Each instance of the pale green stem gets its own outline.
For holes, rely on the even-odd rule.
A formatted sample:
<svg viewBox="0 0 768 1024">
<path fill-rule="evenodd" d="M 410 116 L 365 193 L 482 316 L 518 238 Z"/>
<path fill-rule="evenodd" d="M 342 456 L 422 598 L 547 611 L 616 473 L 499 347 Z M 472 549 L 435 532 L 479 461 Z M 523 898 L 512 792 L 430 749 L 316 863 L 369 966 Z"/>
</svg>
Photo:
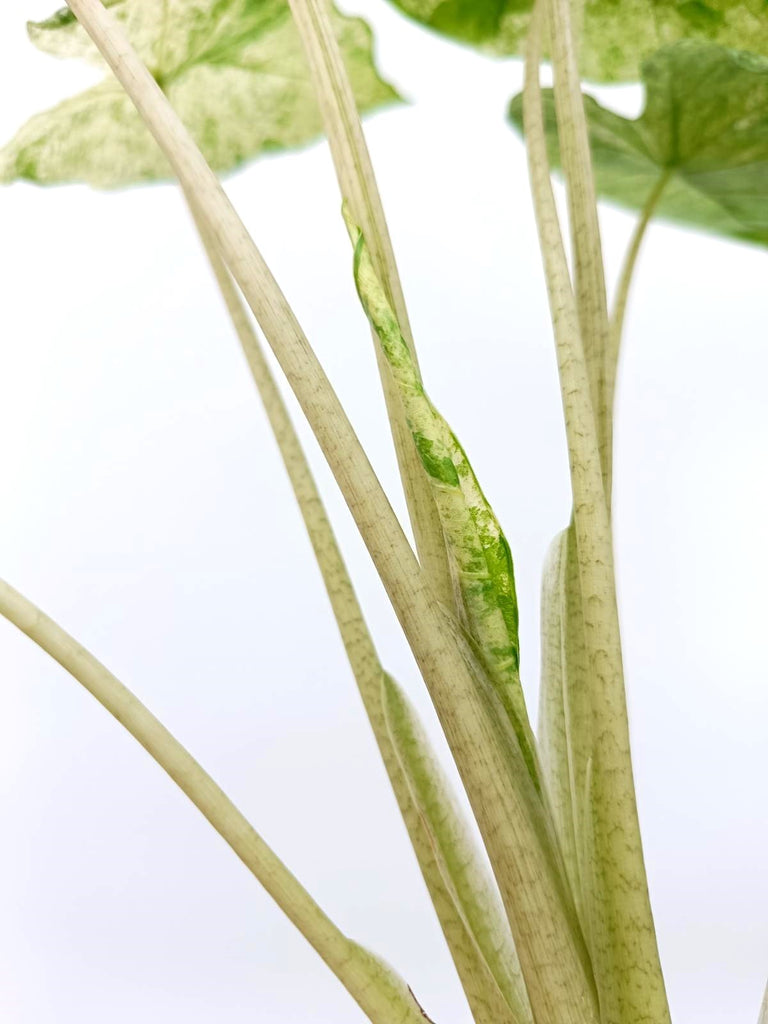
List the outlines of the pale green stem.
<svg viewBox="0 0 768 1024">
<path fill-rule="evenodd" d="M 241 297 L 192 201 L 189 207 L 275 437 L 317 561 L 355 680 L 423 877 L 475 1019 L 481 1024 L 523 1024 L 527 1019 L 518 1009 L 521 999 L 511 1005 L 515 1016 L 510 1016 L 509 991 L 501 995 L 494 970 L 487 964 L 484 950 L 480 951 L 446 883 L 422 815 L 415 804 L 388 731 L 382 701 L 382 681 L 385 675 L 331 525 L 301 444 Z M 445 814 L 459 832 L 464 827 L 424 734 L 420 755 L 431 768 L 431 776 L 446 795 Z M 497 898 L 487 884 L 478 895 L 464 887 L 463 898 L 488 916 L 489 923 L 501 920 L 509 930 Z M 387 677 L 387 686 L 406 702 L 395 681 Z M 515 970 L 514 949 L 508 969 Z"/>
<path fill-rule="evenodd" d="M 588 130 L 582 95 L 571 9 L 572 0 L 548 0 L 554 83 L 554 97 L 560 142 L 561 162 L 567 193 L 573 252 L 575 293 L 581 335 L 589 376 L 591 400 L 596 426 L 606 497 L 609 509 L 611 504 L 612 444 L 611 422 L 603 370 L 605 358 L 610 342 L 610 335 L 603 261 Z"/>
<path fill-rule="evenodd" d="M 435 855 L 468 931 L 502 994 L 507 1010 L 504 1020 L 533 1023 L 509 928 L 496 912 L 496 893 L 475 850 L 475 844 L 462 819 L 462 815 L 430 750 L 427 739 L 410 703 L 389 677 L 385 676 L 383 683 L 383 703 L 388 729 L 414 801 L 419 810 L 433 844 Z"/>
<path fill-rule="evenodd" d="M 71 674 L 135 738 L 188 797 L 232 849 L 336 975 L 374 1024 L 424 1024 L 423 1012 L 405 983 L 382 961 L 351 940 L 337 928 L 203 768 L 142 703 L 90 653 L 45 614 L 4 581 L 0 580 L 0 614 L 21 630 Z"/>
<path fill-rule="evenodd" d="M 592 777 L 589 805 L 595 852 L 590 861 L 594 872 L 587 926 L 599 990 L 602 1019 L 611 1024 L 668 1023 L 669 1017 L 647 888 L 632 774 L 609 513 L 603 482 L 600 447 L 592 405 L 589 370 L 581 336 L 581 324 L 569 276 L 551 183 L 539 81 L 541 26 L 538 3 L 531 30 L 525 76 L 524 117 L 533 194 L 554 328 L 569 451 L 574 508 L 573 512 L 593 720 Z"/>
<path fill-rule="evenodd" d="M 418 374 L 418 360 L 396 263 L 381 200 L 352 89 L 332 27 L 325 0 L 288 0 L 306 53 L 342 196 L 368 241 L 376 270 L 395 313 Z M 387 363 L 374 339 L 374 347 L 418 555 L 437 599 L 449 607 L 453 604 L 453 588 L 443 533 L 428 482 L 413 446 L 397 391 L 392 381 Z"/>
<path fill-rule="evenodd" d="M 766 987 L 762 1003 L 759 1017 L 758 1024 L 768 1024 L 768 984 Z"/>
<path fill-rule="evenodd" d="M 510 727 L 486 677 L 454 621 L 437 602 L 343 410 L 282 292 L 203 156 L 128 41 L 122 29 L 98 0 L 67 0 L 132 100 L 175 172 L 201 212 L 226 263 L 263 330 L 296 395 L 335 476 L 378 571 L 428 687 L 458 767 L 489 854 L 510 923 L 537 1024 L 592 1024 L 592 995 L 585 954 L 550 841 L 551 822 L 536 795 Z"/>
<path fill-rule="evenodd" d="M 606 352 L 604 375 L 606 391 L 606 403 L 609 410 L 611 423 L 613 419 L 616 380 L 627 302 L 638 256 L 647 228 L 671 176 L 671 169 L 667 169 L 662 174 L 649 194 L 635 228 L 626 253 L 615 295 L 611 320 L 610 344 Z"/>
</svg>

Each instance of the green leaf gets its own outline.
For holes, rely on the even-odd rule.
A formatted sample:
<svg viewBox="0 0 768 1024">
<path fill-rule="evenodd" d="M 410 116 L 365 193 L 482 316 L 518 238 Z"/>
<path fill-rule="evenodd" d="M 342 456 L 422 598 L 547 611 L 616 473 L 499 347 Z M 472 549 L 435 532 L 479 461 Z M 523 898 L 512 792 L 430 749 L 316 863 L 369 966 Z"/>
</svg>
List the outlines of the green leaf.
<svg viewBox="0 0 768 1024">
<path fill-rule="evenodd" d="M 642 66 L 647 95 L 645 109 L 637 120 L 629 120 L 609 111 L 587 96 L 585 102 L 598 193 L 604 198 L 642 211 L 663 175 L 668 179 L 655 205 L 655 216 L 737 239 L 768 245 L 768 59 L 689 40 L 660 50 Z M 560 158 L 553 96 L 549 90 L 544 95 L 548 147 L 552 163 L 558 167 Z M 510 106 L 510 119 L 522 131 L 522 98 L 517 95 Z"/>
<path fill-rule="evenodd" d="M 593 81 L 626 81 L 638 79 L 641 60 L 666 44 L 692 37 L 735 48 L 747 48 L 768 56 L 768 23 L 764 0 L 606 0 L 583 0 L 583 25 L 580 48 L 580 64 L 583 77 Z M 453 39 L 473 45 L 492 55 L 503 56 L 523 54 L 533 0 L 391 0 L 397 7 L 413 19 Z"/>
<path fill-rule="evenodd" d="M 261 153 L 306 144 L 323 131 L 305 55 L 285 0 L 117 0 L 109 5 L 212 166 L 218 172 L 228 172 Z M 77 181 L 108 189 L 172 177 L 168 163 L 116 81 L 112 77 L 30 120 L 0 153 L 0 182 L 24 179 L 46 184 Z M 373 64 L 370 29 L 361 19 L 345 17 L 333 11 L 333 22 L 360 110 L 371 110 L 399 99 L 394 89 L 380 78 Z M 67 9 L 44 22 L 29 25 L 30 38 L 42 49 L 57 56 L 100 59 L 92 43 Z"/>
</svg>

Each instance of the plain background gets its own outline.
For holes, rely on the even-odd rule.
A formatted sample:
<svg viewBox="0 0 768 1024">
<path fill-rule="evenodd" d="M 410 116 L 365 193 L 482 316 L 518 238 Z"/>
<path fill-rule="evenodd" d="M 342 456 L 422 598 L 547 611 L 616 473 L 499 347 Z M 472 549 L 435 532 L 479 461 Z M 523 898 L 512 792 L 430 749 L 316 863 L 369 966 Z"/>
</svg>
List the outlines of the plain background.
<svg viewBox="0 0 768 1024">
<path fill-rule="evenodd" d="M 109 195 L 79 187 L 45 190 L 19 184 L 0 192 L 0 439 L 0 572 L 84 642 L 148 704 L 214 775 L 342 928 L 395 963 L 438 1024 L 467 1024 L 469 1018 L 386 783 L 273 442 L 179 197 L 170 185 Z M 616 543 L 638 795 L 661 950 L 676 1024 L 754 1024 L 768 965 L 768 875 L 765 868 L 768 707 L 765 656 L 768 495 L 764 252 L 665 226 L 650 230 L 633 293 L 617 402 Z M 24 637 L 2 623 L 0 747 L 0 1018 L 8 1024 L 199 1023 L 352 1024 L 362 1019 L 356 1006 L 198 813 L 112 719 Z M 393 233 L 428 388 L 460 436 L 505 527 L 517 564 L 525 687 L 536 707 L 539 578 L 547 545 L 569 516 L 567 467 L 554 357 L 521 143 L 504 124 L 505 105 L 521 84 L 520 62 L 491 62 L 420 31 L 379 0 L 350 0 L 375 26 L 381 68 L 414 103 L 369 119 L 367 131 Z M 229 181 L 228 189 L 296 310 L 395 502 L 402 511 L 368 332 L 352 291 L 349 251 L 327 148 L 319 143 L 300 153 L 263 159 Z M 37 54 L 25 39 L 23 21 L 51 13 L 47 3 L 6 0 L 0 13 L 0 138 L 7 139 L 28 116 L 92 80 L 93 72 Z M 385 662 L 404 683 L 437 736 L 429 703 L 374 574 L 324 467 L 308 445 Z M 604 247 L 612 284 L 633 222 L 627 213 L 603 210 Z M 601 98 L 630 113 L 641 108 L 640 88 L 600 90 Z"/>
</svg>

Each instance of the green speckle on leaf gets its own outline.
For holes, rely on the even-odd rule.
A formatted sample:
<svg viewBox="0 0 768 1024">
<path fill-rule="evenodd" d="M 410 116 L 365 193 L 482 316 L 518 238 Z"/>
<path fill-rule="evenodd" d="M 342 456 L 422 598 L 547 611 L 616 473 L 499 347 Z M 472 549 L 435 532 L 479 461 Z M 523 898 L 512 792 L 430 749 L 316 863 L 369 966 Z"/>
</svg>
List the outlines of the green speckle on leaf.
<svg viewBox="0 0 768 1024">
<path fill-rule="evenodd" d="M 413 438 L 423 466 L 430 477 L 446 485 L 458 487 L 459 483 L 456 468 L 451 460 L 434 441 L 417 432 L 413 432 Z"/>
<path fill-rule="evenodd" d="M 322 124 L 302 46 L 285 0 L 112 0 L 111 9 L 212 166 L 219 173 L 229 172 L 262 153 L 304 145 L 322 134 Z M 85 182 L 103 189 L 172 178 L 168 164 L 134 108 L 110 76 L 101 83 L 30 119 L 0 153 L 0 180 L 28 179 L 40 183 Z M 341 16 L 334 8 L 332 19 L 360 111 L 369 111 L 398 100 L 397 92 L 378 75 L 373 62 L 371 32 L 363 20 Z M 67 9 L 28 27 L 30 38 L 41 49 L 56 56 L 84 58 L 101 64 L 101 59 L 87 35 Z"/>
<path fill-rule="evenodd" d="M 361 302 L 379 340 L 400 395 L 411 436 L 430 481 L 468 629 L 512 727 L 535 788 L 541 791 L 535 746 L 520 682 L 517 601 L 511 552 L 500 525 L 477 480 L 468 459 L 453 431 L 428 397 L 373 264 L 365 239 L 345 204 L 343 212 L 354 248 L 353 274 Z"/>
<path fill-rule="evenodd" d="M 635 120 L 622 118 L 586 96 L 585 101 L 597 187 L 600 196 L 631 208 L 642 209 L 663 175 L 668 179 L 654 211 L 658 217 L 738 239 L 768 245 L 768 60 L 752 54 L 735 52 L 704 42 L 686 41 L 661 49 L 642 65 L 647 97 L 644 112 Z M 554 103 L 551 90 L 544 93 L 547 138 L 552 164 L 560 166 Z M 522 131 L 522 103 L 520 95 L 511 102 L 510 117 L 516 127 Z"/>
<path fill-rule="evenodd" d="M 583 78 L 593 81 L 626 81 L 639 79 L 641 61 L 662 46 L 687 38 L 705 39 L 735 49 L 749 49 L 768 56 L 768 11 L 765 0 L 604 0 L 582 0 L 583 22 L 580 47 L 580 62 Z M 533 4 L 532 0 L 391 0 L 395 5 L 411 18 L 448 37 L 474 46 L 495 56 L 522 56 Z"/>
</svg>

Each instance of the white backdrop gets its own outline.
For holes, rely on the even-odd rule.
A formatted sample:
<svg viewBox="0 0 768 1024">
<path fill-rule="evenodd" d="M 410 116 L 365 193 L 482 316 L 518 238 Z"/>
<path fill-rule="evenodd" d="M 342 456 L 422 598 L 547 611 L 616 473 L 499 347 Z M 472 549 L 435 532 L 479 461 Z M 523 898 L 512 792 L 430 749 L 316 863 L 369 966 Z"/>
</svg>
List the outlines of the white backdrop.
<svg viewBox="0 0 768 1024">
<path fill-rule="evenodd" d="M 107 195 L 76 187 L 46 190 L 18 184 L 0 192 L 1 333 L 0 412 L 0 572 L 84 642 L 148 704 L 214 775 L 340 926 L 394 962 L 438 1024 L 470 1021 L 387 786 L 273 442 L 179 198 L 170 186 Z M 765 256 L 762 251 L 654 225 L 641 260 L 629 318 L 617 424 L 616 542 L 639 802 L 660 944 L 676 1024 L 754 1024 L 768 965 L 768 875 L 765 869 L 768 702 L 763 641 L 768 602 Z M 0 1019 L 9 1024 L 205 1023 L 354 1024 L 360 1011 L 198 813 L 112 719 L 25 638 L 0 622 L 3 714 L 0 718 Z M 519 62 L 491 62 L 432 37 L 403 21 L 383 0 L 354 0 L 376 28 L 381 67 L 415 103 L 369 119 L 367 131 L 395 241 L 428 388 L 464 443 L 506 529 L 517 564 L 525 686 L 535 707 L 538 667 L 538 586 L 546 546 L 568 517 L 567 469 L 553 351 L 521 143 L 504 125 L 504 107 L 522 79 Z M 229 190 L 297 312 L 401 511 L 369 336 L 351 285 L 350 256 L 326 146 L 260 161 L 229 181 Z M 41 56 L 25 41 L 23 21 L 51 13 L 43 0 L 5 0 L 0 13 L 0 138 L 6 140 L 26 117 L 89 81 L 93 72 Z M 327 472 L 309 447 L 384 658 L 436 730 L 429 704 L 389 608 Z M 633 221 L 629 215 L 603 211 L 604 249 L 613 281 Z M 600 92 L 628 112 L 639 109 L 639 88 Z"/>
</svg>

